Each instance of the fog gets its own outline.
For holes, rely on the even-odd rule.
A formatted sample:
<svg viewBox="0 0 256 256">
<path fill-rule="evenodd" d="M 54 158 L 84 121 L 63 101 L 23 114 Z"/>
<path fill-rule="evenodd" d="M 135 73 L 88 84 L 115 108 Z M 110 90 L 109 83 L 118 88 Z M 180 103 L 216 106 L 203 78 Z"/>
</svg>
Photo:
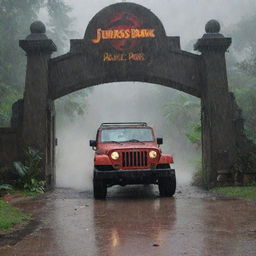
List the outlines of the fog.
<svg viewBox="0 0 256 256">
<path fill-rule="evenodd" d="M 163 152 L 173 154 L 175 162 L 173 166 L 176 170 L 178 183 L 189 183 L 195 169 L 194 157 L 198 156 L 198 151 L 190 144 L 185 136 L 178 136 L 174 132 L 174 126 L 167 121 L 165 115 L 164 102 L 161 95 L 165 95 L 165 101 L 167 96 L 177 93 L 175 90 L 157 85 L 127 82 L 128 83 L 120 83 L 106 84 L 93 87 L 88 98 L 83 99 L 87 102 L 88 107 L 85 114 L 76 116 L 72 122 L 67 116 L 65 124 L 57 122 L 56 132 L 58 139 L 58 143 L 56 157 L 56 187 L 70 187 L 78 189 L 88 190 L 92 189 L 93 157 L 94 153 L 89 146 L 89 139 L 94 139 L 96 134 L 97 129 L 102 122 L 146 121 L 155 128 L 157 136 L 164 138 Z M 182 47 L 186 47 L 204 34 L 204 27 L 207 21 L 214 18 L 219 20 L 224 30 L 231 25 L 236 23 L 245 16 L 251 14 L 251 10 L 250 6 L 255 5 L 255 1 L 249 0 L 231 0 L 229 1 L 217 0 L 208 1 L 204 0 L 181 0 L 177 1 L 165 0 L 158 1 L 152 0 L 147 1 L 132 1 L 151 9 L 161 20 L 166 30 L 167 35 L 176 36 L 181 36 Z M 77 38 L 82 38 L 89 21 L 95 14 L 103 8 L 109 5 L 121 1 L 100 0 L 96 1 L 74 0 L 68 0 L 73 9 L 72 15 L 75 19 L 73 24 L 73 28 L 78 34 Z M 57 112 L 57 120 L 62 113 Z M 192 50 L 192 46 L 188 49 Z"/>
<path fill-rule="evenodd" d="M 161 147 L 164 153 L 171 153 L 174 157 L 176 163 L 172 167 L 177 170 L 177 178 L 180 183 L 189 183 L 191 179 L 194 169 L 193 157 L 197 155 L 193 146 L 188 141 L 185 136 L 177 138 L 177 134 L 172 132 L 175 128 L 166 120 L 164 104 L 161 95 L 175 93 L 175 90 L 162 86 L 150 84 L 124 82 L 120 83 L 105 84 L 94 87 L 88 99 L 88 107 L 85 115 L 77 115 L 74 121 L 67 120 L 64 125 L 57 125 L 57 135 L 58 139 L 57 156 L 57 166 L 56 179 L 58 187 L 70 187 L 80 189 L 92 189 L 93 157 L 94 152 L 89 146 L 89 139 L 95 139 L 97 129 L 102 122 L 120 122 L 145 121 L 154 128 L 158 137 L 163 137 L 164 143 Z"/>
</svg>

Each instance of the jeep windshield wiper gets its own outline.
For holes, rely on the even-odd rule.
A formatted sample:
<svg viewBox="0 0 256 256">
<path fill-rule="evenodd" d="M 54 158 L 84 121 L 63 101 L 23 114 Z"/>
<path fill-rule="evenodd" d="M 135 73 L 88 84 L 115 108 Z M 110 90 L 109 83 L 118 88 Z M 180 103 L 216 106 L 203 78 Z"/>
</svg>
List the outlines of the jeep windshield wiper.
<svg viewBox="0 0 256 256">
<path fill-rule="evenodd" d="M 114 143 L 123 144 L 121 142 L 115 141 L 105 141 L 108 143 Z"/>
<path fill-rule="evenodd" d="M 126 142 L 139 142 L 143 144 L 145 144 L 145 143 L 139 140 L 135 139 L 130 139 L 132 140 L 123 141 Z"/>
</svg>

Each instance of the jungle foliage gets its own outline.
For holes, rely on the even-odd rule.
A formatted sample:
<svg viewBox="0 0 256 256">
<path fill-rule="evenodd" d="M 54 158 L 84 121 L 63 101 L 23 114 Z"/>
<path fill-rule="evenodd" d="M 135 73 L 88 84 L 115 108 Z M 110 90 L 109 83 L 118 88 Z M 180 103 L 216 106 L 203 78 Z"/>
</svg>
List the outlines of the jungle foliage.
<svg viewBox="0 0 256 256">
<path fill-rule="evenodd" d="M 40 163 L 42 159 L 41 153 L 37 150 L 30 147 L 28 147 L 25 151 L 25 159 L 24 163 L 20 162 L 14 162 L 14 166 L 18 177 L 17 182 L 17 187 L 33 192 L 43 193 L 44 191 L 45 182 L 41 180 L 40 173 L 42 173 L 42 171 L 40 171 Z"/>
<path fill-rule="evenodd" d="M 9 184 L 3 184 L 1 185 L 0 186 L 0 198 L 3 192 L 3 194 L 6 193 L 8 191 L 13 190 L 13 187 Z"/>
<path fill-rule="evenodd" d="M 167 102 L 165 106 L 166 110 L 166 116 L 169 121 L 175 126 L 177 131 L 182 135 L 186 135 L 190 142 L 196 145 L 200 148 L 201 142 L 201 135 L 200 112 L 200 100 L 195 97 L 179 92 Z"/>
<path fill-rule="evenodd" d="M 230 55 L 228 68 L 230 88 L 234 93 L 236 97 L 237 101 L 243 112 L 243 117 L 245 120 L 245 130 L 247 135 L 250 139 L 256 143 L 256 114 L 255 110 L 256 104 L 256 36 L 254 32 L 254 25 L 256 21 L 256 15 L 254 15 L 245 19 L 229 30 L 233 38 L 233 49 Z"/>
</svg>

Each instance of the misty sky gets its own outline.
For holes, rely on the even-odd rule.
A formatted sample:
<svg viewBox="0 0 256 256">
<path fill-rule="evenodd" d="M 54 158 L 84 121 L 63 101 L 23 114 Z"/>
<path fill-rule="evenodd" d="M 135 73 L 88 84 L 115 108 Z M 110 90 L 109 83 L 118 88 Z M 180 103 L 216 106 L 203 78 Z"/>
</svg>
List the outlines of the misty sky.
<svg viewBox="0 0 256 256">
<path fill-rule="evenodd" d="M 242 18 L 251 15 L 256 6 L 256 0 L 136 0 L 134 1 L 128 1 L 140 4 L 148 8 L 160 18 L 166 30 L 168 36 L 181 36 L 181 41 L 182 45 L 187 43 L 202 36 L 204 32 L 204 27 L 207 21 L 213 18 L 219 20 L 223 27 L 228 27 L 233 24 L 235 24 Z M 65 0 L 71 5 L 73 9 L 72 15 L 75 19 L 74 24 L 74 28 L 80 37 L 83 37 L 86 28 L 90 19 L 99 11 L 106 6 L 123 1 L 111 0 Z"/>
</svg>

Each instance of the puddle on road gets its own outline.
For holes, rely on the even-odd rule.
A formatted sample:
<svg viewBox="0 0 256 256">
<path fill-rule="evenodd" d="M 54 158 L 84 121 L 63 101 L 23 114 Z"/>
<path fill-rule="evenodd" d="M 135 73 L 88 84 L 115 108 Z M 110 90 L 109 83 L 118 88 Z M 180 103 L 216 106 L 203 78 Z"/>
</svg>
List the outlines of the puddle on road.
<svg viewBox="0 0 256 256">
<path fill-rule="evenodd" d="M 239 200 L 224 201 L 211 199 L 207 193 L 197 191 L 196 193 L 191 190 L 188 197 L 189 188 L 177 188 L 182 191 L 174 198 L 159 198 L 154 188 L 150 187 L 140 187 L 115 188 L 109 192 L 109 198 L 105 201 L 91 199 L 91 193 L 80 193 L 67 190 L 63 193 L 59 190 L 49 195 L 42 201 L 32 203 L 31 207 L 35 212 L 44 201 L 45 205 L 41 209 L 41 223 L 36 230 L 13 247 L 0 249 L 0 256 L 18 255 L 45 255 L 63 256 L 78 255 L 105 255 L 109 256 L 130 255 L 203 255 L 255 255 L 256 247 L 256 207 Z"/>
</svg>

